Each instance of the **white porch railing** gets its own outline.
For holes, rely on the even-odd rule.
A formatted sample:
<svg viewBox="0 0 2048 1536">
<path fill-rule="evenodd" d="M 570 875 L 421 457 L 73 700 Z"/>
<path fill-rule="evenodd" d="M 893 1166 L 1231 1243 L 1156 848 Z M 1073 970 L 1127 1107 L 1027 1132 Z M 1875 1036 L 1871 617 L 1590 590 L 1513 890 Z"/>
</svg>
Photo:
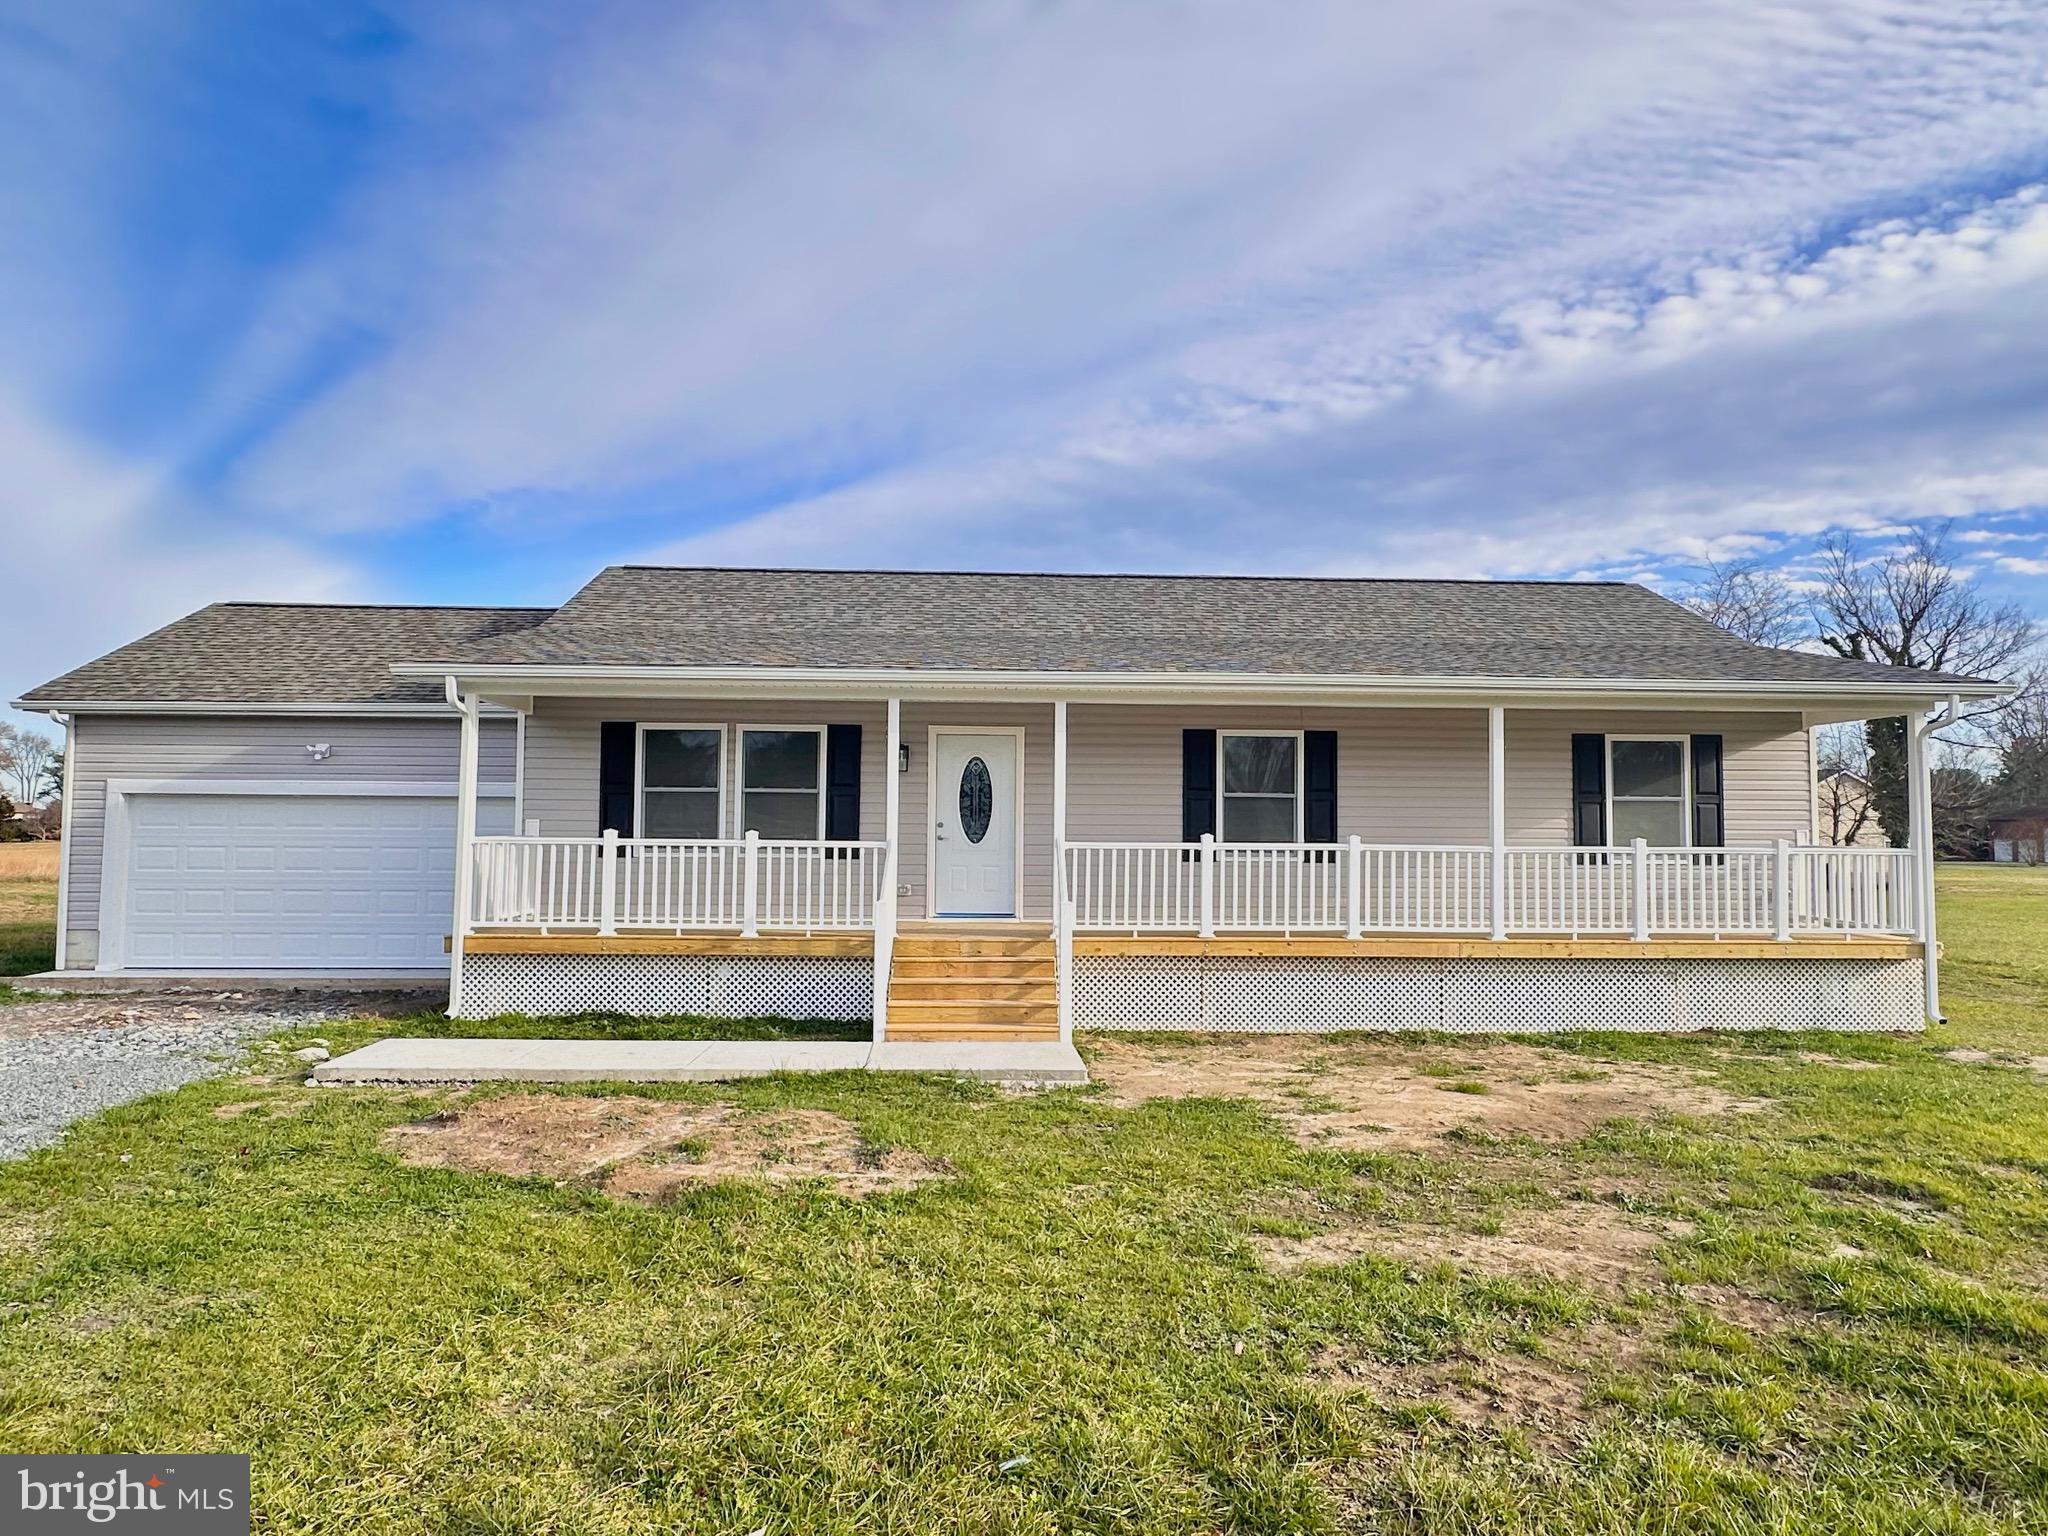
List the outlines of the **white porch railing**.
<svg viewBox="0 0 2048 1536">
<path fill-rule="evenodd" d="M 1494 931 L 1494 851 L 1482 846 L 1327 844 L 1238 845 L 1205 840 L 1197 843 L 1070 843 L 1064 846 L 1063 895 L 1074 930 L 1133 933 L 1403 933 L 1487 934 Z M 1914 936 L 1919 931 L 1913 854 L 1906 850 L 1807 848 L 1650 849 L 1640 843 L 1620 848 L 1507 848 L 1499 854 L 1502 933 L 1710 936 L 1828 933 Z"/>
<path fill-rule="evenodd" d="M 766 929 L 807 931 L 872 929 L 889 874 L 884 842 L 744 839 L 700 840 L 624 839 L 608 834 L 589 838 L 479 837 L 473 843 L 474 866 L 467 928 L 592 929 L 605 934 L 626 930 L 734 931 L 747 935 Z"/>
</svg>

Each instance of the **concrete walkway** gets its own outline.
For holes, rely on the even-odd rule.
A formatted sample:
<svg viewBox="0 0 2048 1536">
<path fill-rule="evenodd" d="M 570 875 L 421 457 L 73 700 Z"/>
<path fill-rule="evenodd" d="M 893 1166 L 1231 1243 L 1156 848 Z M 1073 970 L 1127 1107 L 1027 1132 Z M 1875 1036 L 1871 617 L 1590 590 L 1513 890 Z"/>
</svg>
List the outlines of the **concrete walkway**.
<svg viewBox="0 0 2048 1536">
<path fill-rule="evenodd" d="M 690 1082 L 731 1080 L 782 1072 L 881 1071 L 937 1073 L 1014 1084 L 1050 1085 L 1087 1083 L 1088 1071 L 1071 1045 L 1054 1042 L 872 1043 L 864 1041 L 645 1041 L 533 1039 L 451 1039 L 394 1036 L 314 1067 L 313 1080 L 322 1083 L 430 1084 L 491 1081 L 566 1082 Z"/>
</svg>

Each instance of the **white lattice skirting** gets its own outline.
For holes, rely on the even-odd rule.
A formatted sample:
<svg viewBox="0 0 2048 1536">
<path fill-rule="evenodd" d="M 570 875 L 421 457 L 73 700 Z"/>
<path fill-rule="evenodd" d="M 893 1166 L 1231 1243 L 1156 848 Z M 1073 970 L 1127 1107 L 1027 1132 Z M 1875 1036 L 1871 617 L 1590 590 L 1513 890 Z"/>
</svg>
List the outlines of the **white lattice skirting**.
<svg viewBox="0 0 2048 1536">
<path fill-rule="evenodd" d="M 682 1015 L 728 1018 L 767 1017 L 802 1020 L 867 1021 L 872 1014 L 872 960 L 846 957 L 478 954 L 465 957 L 462 1018 L 487 1018 L 506 1013 L 537 1015 L 608 1012 L 647 1017 Z"/>
<path fill-rule="evenodd" d="M 1917 1030 L 1924 1027 L 1921 963 L 1917 960 L 1550 960 L 1507 958 L 1413 959 L 1330 957 L 1077 956 L 1073 963 L 1074 1024 L 1077 1028 L 1277 1032 L 1406 1029 L 1523 1033 L 1587 1030 L 1653 1032 L 1723 1029 Z"/>
</svg>

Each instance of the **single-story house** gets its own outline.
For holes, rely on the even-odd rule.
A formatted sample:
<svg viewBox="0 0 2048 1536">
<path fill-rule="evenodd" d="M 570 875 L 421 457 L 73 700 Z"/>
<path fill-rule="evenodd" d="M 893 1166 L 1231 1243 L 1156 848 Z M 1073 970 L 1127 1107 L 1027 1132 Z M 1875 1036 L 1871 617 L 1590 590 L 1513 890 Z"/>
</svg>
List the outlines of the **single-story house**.
<svg viewBox="0 0 2048 1536">
<path fill-rule="evenodd" d="M 2038 866 L 2048 861 L 2048 805 L 2020 807 L 1990 818 L 1987 828 L 1993 861 Z"/>
<path fill-rule="evenodd" d="M 1810 732 L 1822 723 L 1894 714 L 1913 719 L 1915 825 L 1927 826 L 1926 730 L 1940 711 L 2002 690 L 1991 682 L 1749 645 L 1642 586 L 1619 584 L 613 567 L 556 609 L 220 603 L 30 691 L 17 705 L 53 714 L 68 730 L 59 969 L 167 973 L 448 973 L 455 1015 L 593 1010 L 870 1019 L 887 1039 L 1055 1038 L 1079 1027 L 1184 1029 L 1914 1027 L 1938 1011 L 1929 838 L 1909 850 L 1825 847 L 1818 833 Z"/>
</svg>

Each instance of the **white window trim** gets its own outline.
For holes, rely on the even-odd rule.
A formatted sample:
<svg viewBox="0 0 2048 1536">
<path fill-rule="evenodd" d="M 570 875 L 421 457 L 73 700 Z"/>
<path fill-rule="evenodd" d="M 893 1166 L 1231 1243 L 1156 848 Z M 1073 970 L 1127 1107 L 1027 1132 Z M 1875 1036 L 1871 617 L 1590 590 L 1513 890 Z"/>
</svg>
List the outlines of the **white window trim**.
<svg viewBox="0 0 2048 1536">
<path fill-rule="evenodd" d="M 635 836 L 645 836 L 645 734 L 650 731 L 714 731 L 718 737 L 716 760 L 716 788 L 718 799 L 714 830 L 721 832 L 727 825 L 727 727 L 721 723 L 697 722 L 638 722 L 636 725 L 633 806 Z"/>
<path fill-rule="evenodd" d="M 1225 741 L 1232 737 L 1290 738 L 1295 742 L 1294 833 L 1293 844 L 1304 844 L 1305 806 L 1305 731 L 1278 729 L 1235 729 L 1218 727 L 1217 731 L 1216 762 L 1216 838 L 1219 843 L 1224 842 L 1226 786 L 1224 764 Z M 1272 794 L 1239 794 L 1237 798 L 1281 798 Z"/>
<path fill-rule="evenodd" d="M 1691 739 L 1688 734 L 1610 734 L 1604 737 L 1604 812 L 1610 848 L 1628 846 L 1615 841 L 1613 745 L 1620 742 L 1650 742 L 1678 745 L 1681 770 L 1681 789 L 1675 801 L 1680 808 L 1681 842 L 1676 847 L 1690 849 L 1693 845 L 1693 806 L 1691 760 Z M 1629 796 L 1625 800 L 1638 803 L 1674 803 L 1672 797 Z"/>
<path fill-rule="evenodd" d="M 817 816 L 814 837 L 818 842 L 825 839 L 829 769 L 827 759 L 827 726 L 811 724 L 743 723 L 734 726 L 732 777 L 735 785 L 732 820 L 733 837 L 744 837 L 745 797 L 750 790 L 745 780 L 744 736 L 750 731 L 800 733 L 812 733 L 818 738 Z M 791 790 L 762 790 L 763 793 L 799 793 Z"/>
</svg>

